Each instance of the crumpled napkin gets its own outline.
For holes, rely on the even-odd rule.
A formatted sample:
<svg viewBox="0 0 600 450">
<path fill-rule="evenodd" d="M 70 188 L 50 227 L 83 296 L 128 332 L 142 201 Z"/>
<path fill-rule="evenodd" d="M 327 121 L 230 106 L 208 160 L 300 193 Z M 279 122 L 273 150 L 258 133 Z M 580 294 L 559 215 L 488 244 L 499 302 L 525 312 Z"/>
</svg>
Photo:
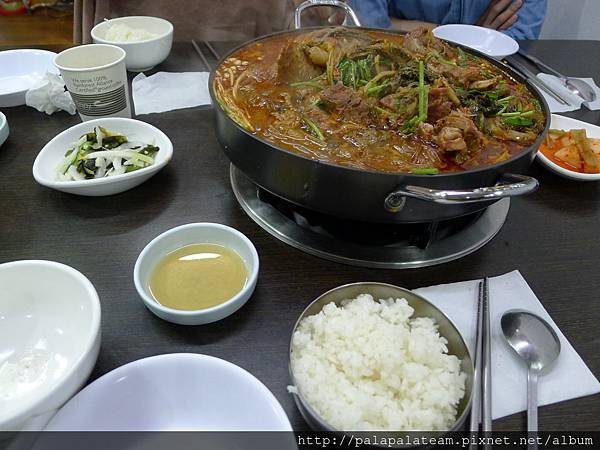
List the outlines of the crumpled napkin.
<svg viewBox="0 0 600 450">
<path fill-rule="evenodd" d="M 530 311 L 545 319 L 554 328 L 561 342 L 561 352 L 554 364 L 544 375 L 539 377 L 538 405 L 545 405 L 593 394 L 600 392 L 600 383 L 592 373 L 546 311 L 521 274 L 517 270 L 503 275 L 489 279 L 491 337 L 492 381 L 492 415 L 494 419 L 526 410 L 526 401 L 527 371 L 526 366 L 505 342 L 500 325 L 501 314 L 510 309 L 522 309 Z M 448 315 L 463 336 L 473 355 L 475 345 L 478 280 L 415 289 L 415 292 L 426 298 Z"/>
<path fill-rule="evenodd" d="M 592 78 L 579 78 L 579 79 L 587 82 L 594 90 L 596 92 L 597 98 L 594 102 L 584 102 L 582 98 L 570 92 L 556 76 L 544 73 L 538 73 L 536 76 L 545 82 L 565 100 L 570 104 L 568 105 L 563 105 L 550 96 L 545 92 L 541 90 L 541 92 L 550 107 L 550 111 L 555 113 L 571 111 L 580 109 L 582 105 L 586 106 L 589 110 L 596 110 L 600 109 L 600 88 L 597 86 Z"/>
<path fill-rule="evenodd" d="M 148 77 L 141 73 L 132 80 L 132 93 L 136 115 L 162 112 L 179 109 L 211 104 L 208 87 L 209 72 L 183 72 L 179 73 L 167 72 L 158 72 Z"/>
<path fill-rule="evenodd" d="M 60 75 L 49 72 L 47 72 L 45 76 L 35 83 L 26 93 L 26 105 L 30 106 L 49 115 L 58 110 L 63 110 L 68 112 L 69 114 L 74 115 L 76 111 L 76 107 L 68 91 L 66 91 L 64 81 Z"/>
</svg>

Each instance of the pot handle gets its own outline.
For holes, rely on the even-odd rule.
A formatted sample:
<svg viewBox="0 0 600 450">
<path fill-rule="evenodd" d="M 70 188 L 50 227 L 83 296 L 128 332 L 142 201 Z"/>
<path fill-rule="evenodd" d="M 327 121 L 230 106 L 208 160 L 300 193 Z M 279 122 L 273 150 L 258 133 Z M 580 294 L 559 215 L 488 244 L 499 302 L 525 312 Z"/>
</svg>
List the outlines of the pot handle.
<svg viewBox="0 0 600 450">
<path fill-rule="evenodd" d="M 494 186 L 462 190 L 439 190 L 418 186 L 406 185 L 399 188 L 387 196 L 384 203 L 384 207 L 391 212 L 398 212 L 404 205 L 407 197 L 442 204 L 457 204 L 472 203 L 484 201 L 498 200 L 503 198 L 527 194 L 534 192 L 538 188 L 539 184 L 535 178 L 522 175 L 510 174 L 503 174 L 503 178 L 509 183 L 498 184 Z"/>
<path fill-rule="evenodd" d="M 317 6 L 322 6 L 337 7 L 345 10 L 346 14 L 346 20 L 344 23 L 350 19 L 354 26 L 359 27 L 361 26 L 360 22 L 355 12 L 348 4 L 343 1 L 337 0 L 306 0 L 295 9 L 294 16 L 294 28 L 298 29 L 302 27 L 301 22 L 301 17 L 302 13 L 305 9 Z"/>
</svg>

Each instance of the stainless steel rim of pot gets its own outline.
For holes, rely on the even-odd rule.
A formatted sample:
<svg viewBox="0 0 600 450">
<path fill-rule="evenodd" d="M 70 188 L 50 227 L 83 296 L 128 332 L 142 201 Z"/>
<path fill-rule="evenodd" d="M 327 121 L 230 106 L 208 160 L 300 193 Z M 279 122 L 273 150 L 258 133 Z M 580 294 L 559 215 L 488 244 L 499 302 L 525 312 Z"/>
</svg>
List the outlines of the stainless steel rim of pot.
<svg viewBox="0 0 600 450">
<path fill-rule="evenodd" d="M 462 369 L 467 371 L 467 379 L 465 387 L 465 396 L 461 401 L 464 405 L 462 412 L 457 418 L 453 426 L 449 431 L 454 431 L 461 428 L 471 410 L 472 396 L 472 385 L 474 366 L 471 353 L 462 335 L 451 319 L 437 307 L 423 297 L 409 290 L 388 283 L 370 282 L 357 282 L 336 287 L 324 293 L 311 302 L 302 312 L 294 325 L 290 338 L 288 354 L 289 362 L 289 373 L 292 384 L 296 390 L 292 395 L 302 415 L 308 414 L 310 421 L 315 421 L 323 431 L 339 431 L 332 426 L 314 410 L 299 390 L 292 366 L 292 349 L 293 337 L 300 323 L 306 317 L 318 313 L 326 304 L 330 303 L 329 298 L 340 293 L 340 299 L 330 300 L 337 304 L 347 298 L 354 298 L 361 293 L 370 293 L 377 289 L 393 291 L 393 294 L 383 294 L 383 297 L 405 298 L 410 302 L 409 297 L 434 313 L 438 326 L 451 329 L 454 336 L 451 341 L 448 336 L 444 336 L 452 346 L 457 345 L 464 350 L 461 360 Z M 355 294 L 349 293 L 345 293 L 350 290 Z"/>
</svg>

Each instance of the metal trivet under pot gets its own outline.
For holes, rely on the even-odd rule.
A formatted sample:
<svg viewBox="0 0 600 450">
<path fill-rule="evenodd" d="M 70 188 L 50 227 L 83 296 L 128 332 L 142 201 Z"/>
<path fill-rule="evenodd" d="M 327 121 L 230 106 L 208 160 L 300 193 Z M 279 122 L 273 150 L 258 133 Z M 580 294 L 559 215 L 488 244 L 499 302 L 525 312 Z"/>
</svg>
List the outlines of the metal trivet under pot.
<svg viewBox="0 0 600 450">
<path fill-rule="evenodd" d="M 511 200 L 507 198 L 495 203 L 481 212 L 471 215 L 435 223 L 417 224 L 378 224 L 348 221 L 319 213 L 294 205 L 258 187 L 231 164 L 230 171 L 231 184 L 235 195 L 242 208 L 261 227 L 276 238 L 294 247 L 313 255 L 326 259 L 355 266 L 397 269 L 426 267 L 454 260 L 476 251 L 492 239 L 502 227 L 507 216 Z"/>
</svg>

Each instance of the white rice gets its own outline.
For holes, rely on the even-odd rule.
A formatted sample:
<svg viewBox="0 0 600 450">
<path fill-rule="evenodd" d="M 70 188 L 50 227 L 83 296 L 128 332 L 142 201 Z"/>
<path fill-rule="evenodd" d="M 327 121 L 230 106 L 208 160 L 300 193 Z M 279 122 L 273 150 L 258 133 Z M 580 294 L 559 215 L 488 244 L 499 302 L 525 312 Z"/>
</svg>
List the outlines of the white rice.
<svg viewBox="0 0 600 450">
<path fill-rule="evenodd" d="M 457 406 L 465 391 L 465 375 L 460 369 L 460 361 L 456 356 L 447 354 L 447 340 L 439 334 L 434 320 L 430 318 L 411 318 L 414 312 L 405 299 L 374 300 L 370 294 L 361 294 L 355 299 L 346 301 L 339 307 L 332 303 L 326 305 L 319 314 L 303 318 L 293 336 L 291 362 L 298 389 L 313 409 L 335 429 L 347 431 L 446 431 L 455 424 Z"/>
<path fill-rule="evenodd" d="M 152 39 L 158 36 L 156 33 L 153 33 L 141 28 L 134 28 L 124 24 L 118 23 L 109 26 L 104 38 L 108 41 L 115 42 L 138 42 Z"/>
</svg>

